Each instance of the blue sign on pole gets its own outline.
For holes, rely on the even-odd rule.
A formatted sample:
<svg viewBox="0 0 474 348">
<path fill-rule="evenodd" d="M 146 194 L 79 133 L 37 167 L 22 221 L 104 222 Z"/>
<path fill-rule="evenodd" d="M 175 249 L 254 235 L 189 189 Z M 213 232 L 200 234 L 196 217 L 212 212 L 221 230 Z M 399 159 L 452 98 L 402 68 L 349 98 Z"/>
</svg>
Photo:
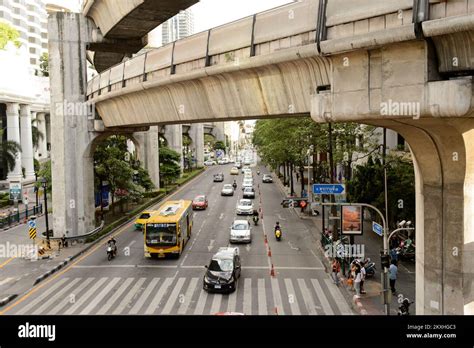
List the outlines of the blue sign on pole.
<svg viewBox="0 0 474 348">
<path fill-rule="evenodd" d="M 329 194 L 327 195 L 341 194 L 345 193 L 345 185 L 343 184 L 314 184 L 313 187 L 313 194 Z"/>
<path fill-rule="evenodd" d="M 372 223 L 373 231 L 380 236 L 383 236 L 383 226 L 375 222 Z"/>
<path fill-rule="evenodd" d="M 29 223 L 28 224 L 29 228 L 36 228 L 36 221 L 32 220 L 31 220 L 27 222 Z"/>
</svg>

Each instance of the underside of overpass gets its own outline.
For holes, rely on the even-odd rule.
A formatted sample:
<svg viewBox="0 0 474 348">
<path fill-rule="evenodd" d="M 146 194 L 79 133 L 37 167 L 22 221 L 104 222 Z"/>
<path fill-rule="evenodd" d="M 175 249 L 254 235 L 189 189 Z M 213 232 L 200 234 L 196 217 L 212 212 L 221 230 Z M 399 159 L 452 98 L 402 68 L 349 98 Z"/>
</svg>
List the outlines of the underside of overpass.
<svg viewBox="0 0 474 348">
<path fill-rule="evenodd" d="M 472 0 L 465 0 L 465 7 L 440 1 L 399 1 L 382 5 L 370 0 L 364 2 L 372 11 L 350 11 L 351 6 L 357 7 L 355 1 L 347 1 L 343 13 L 332 13 L 341 5 L 339 0 L 327 1 L 306 0 L 180 41 L 113 67 L 91 81 L 87 87 L 88 101 L 93 102 L 106 127 L 114 130 L 134 126 L 172 125 L 258 118 L 311 116 L 316 122 L 360 122 L 390 128 L 403 135 L 410 145 L 416 164 L 417 232 L 417 314 L 474 314 L 474 137 L 474 101 L 472 73 L 474 18 Z M 88 215 L 87 199 L 81 198 L 82 211 L 78 213 L 65 208 L 64 217 L 71 216 L 71 222 Z M 79 151 L 84 174 L 93 171 L 88 147 Z M 77 179 L 77 184 L 87 192 L 86 176 Z M 52 75 L 60 77 L 63 72 L 52 64 Z M 58 194 L 54 199 L 57 205 L 69 201 Z M 54 226 L 67 225 L 59 213 Z M 69 180 L 66 176 L 57 178 L 60 183 Z M 66 58 L 56 57 L 61 62 Z"/>
</svg>

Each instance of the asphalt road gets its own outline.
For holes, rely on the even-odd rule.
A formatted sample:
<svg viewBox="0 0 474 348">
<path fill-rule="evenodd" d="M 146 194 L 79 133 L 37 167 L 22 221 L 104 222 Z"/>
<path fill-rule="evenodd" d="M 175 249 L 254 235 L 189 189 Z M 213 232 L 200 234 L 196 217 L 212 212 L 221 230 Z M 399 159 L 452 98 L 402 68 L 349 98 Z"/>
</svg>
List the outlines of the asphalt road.
<svg viewBox="0 0 474 348">
<path fill-rule="evenodd" d="M 99 244 L 64 270 L 52 276 L 26 294 L 2 309 L 0 314 L 15 315 L 25 314 L 32 315 L 100 315 L 166 314 L 207 315 L 222 312 L 238 312 L 250 315 L 317 315 L 354 314 L 338 287 L 332 284 L 313 248 L 315 244 L 309 231 L 312 225 L 301 220 L 287 209 L 281 207 L 282 194 L 275 184 L 262 184 L 253 167 L 255 186 L 257 193 L 253 206 L 262 209 L 263 217 L 258 226 L 252 228 L 252 244 L 239 246 L 242 262 L 242 275 L 238 282 L 237 291 L 230 295 L 209 294 L 201 289 L 205 268 L 213 254 L 221 247 L 229 245 L 230 226 L 237 217 L 235 212 L 238 199 L 243 195 L 241 189 L 242 175 L 230 176 L 231 164 L 211 168 L 173 195 L 172 199 L 192 199 L 199 194 L 207 194 L 209 201 L 209 209 L 195 212 L 193 234 L 180 259 L 154 260 L 144 258 L 142 232 L 134 230 L 132 223 L 115 233 L 120 254 L 112 261 L 108 262 L 104 243 Z M 225 183 L 232 183 L 235 177 L 239 185 L 234 197 L 221 197 L 220 190 Z M 273 236 L 273 226 L 277 220 L 282 224 L 284 238 L 278 243 Z M 212 175 L 222 171 L 225 175 L 224 183 L 213 183 Z M 273 265 L 274 277 L 270 274 Z"/>
</svg>

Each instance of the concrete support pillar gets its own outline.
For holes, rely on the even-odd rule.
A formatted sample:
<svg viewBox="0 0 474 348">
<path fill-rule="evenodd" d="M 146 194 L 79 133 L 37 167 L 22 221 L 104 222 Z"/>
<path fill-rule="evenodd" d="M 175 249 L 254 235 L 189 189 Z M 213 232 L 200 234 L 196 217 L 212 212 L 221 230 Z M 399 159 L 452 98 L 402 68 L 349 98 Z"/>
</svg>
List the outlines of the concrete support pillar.
<svg viewBox="0 0 474 348">
<path fill-rule="evenodd" d="M 167 125 L 165 128 L 165 138 L 167 141 L 169 148 L 179 153 L 181 157 L 180 164 L 182 173 L 184 169 L 183 146 L 182 125 Z"/>
<path fill-rule="evenodd" d="M 213 136 L 215 137 L 216 141 L 220 141 L 225 142 L 225 134 L 224 123 L 220 122 L 216 122 L 215 124 L 214 122 Z"/>
<path fill-rule="evenodd" d="M 25 181 L 35 181 L 34 158 L 34 151 L 32 137 L 32 129 L 31 125 L 32 119 L 32 114 L 31 109 L 29 105 L 21 105 L 20 110 L 20 121 L 21 137 L 22 159 L 22 165 L 25 170 Z"/>
<path fill-rule="evenodd" d="M 201 122 L 200 124 L 192 124 L 189 131 L 189 135 L 192 141 L 191 148 L 195 157 L 197 167 L 204 167 L 204 126 Z"/>
<path fill-rule="evenodd" d="M 7 140 L 17 142 L 15 143 L 21 144 L 20 137 L 20 129 L 19 108 L 19 104 L 15 103 L 8 103 L 6 112 L 7 118 Z M 21 182 L 23 178 L 22 171 L 22 155 L 20 151 L 16 156 L 15 167 L 8 174 L 8 182 Z"/>
<path fill-rule="evenodd" d="M 51 104 L 51 126 L 54 136 L 51 140 L 52 174 L 53 189 L 52 194 L 52 203 L 54 212 L 53 227 L 55 237 L 62 236 L 67 230 L 69 236 L 78 236 L 86 234 L 95 227 L 95 219 L 93 159 L 92 142 L 96 134 L 88 131 L 94 129 L 90 115 L 83 113 L 83 106 L 86 101 L 87 64 L 86 57 L 86 46 L 90 36 L 87 20 L 82 14 L 58 12 L 50 15 L 48 21 L 50 64 Z M 76 107 L 64 107 L 65 102 Z"/>
<path fill-rule="evenodd" d="M 47 144 L 48 140 L 47 135 L 46 114 L 44 113 L 38 113 L 37 116 L 37 126 L 39 131 L 43 136 L 43 138 L 40 138 L 36 152 L 36 156 L 38 160 L 46 159 L 48 157 Z"/>
<path fill-rule="evenodd" d="M 150 127 L 150 131 L 146 132 L 135 133 L 134 136 L 139 144 L 139 159 L 143 168 L 147 170 L 151 179 L 154 184 L 156 189 L 160 190 L 160 182 L 159 159 L 159 133 L 158 126 L 153 126 L 155 127 Z"/>
</svg>

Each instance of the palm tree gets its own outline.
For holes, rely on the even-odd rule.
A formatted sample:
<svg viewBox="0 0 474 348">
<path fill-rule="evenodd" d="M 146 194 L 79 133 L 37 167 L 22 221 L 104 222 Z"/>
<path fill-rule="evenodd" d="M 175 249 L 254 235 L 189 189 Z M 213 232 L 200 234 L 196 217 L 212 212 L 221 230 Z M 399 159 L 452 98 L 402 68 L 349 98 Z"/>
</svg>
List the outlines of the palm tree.
<svg viewBox="0 0 474 348">
<path fill-rule="evenodd" d="M 0 142 L 0 163 L 1 167 L 6 168 L 7 172 L 11 171 L 14 169 L 16 161 L 16 157 L 19 152 L 21 152 L 21 146 L 17 142 L 5 140 Z M 2 139 L 4 130 L 0 129 L 0 139 Z"/>
<path fill-rule="evenodd" d="M 37 125 L 40 121 L 37 119 L 32 119 L 31 124 L 32 136 L 32 140 L 34 148 L 38 148 L 39 142 L 39 141 L 44 139 L 44 135 L 39 129 Z"/>
</svg>

